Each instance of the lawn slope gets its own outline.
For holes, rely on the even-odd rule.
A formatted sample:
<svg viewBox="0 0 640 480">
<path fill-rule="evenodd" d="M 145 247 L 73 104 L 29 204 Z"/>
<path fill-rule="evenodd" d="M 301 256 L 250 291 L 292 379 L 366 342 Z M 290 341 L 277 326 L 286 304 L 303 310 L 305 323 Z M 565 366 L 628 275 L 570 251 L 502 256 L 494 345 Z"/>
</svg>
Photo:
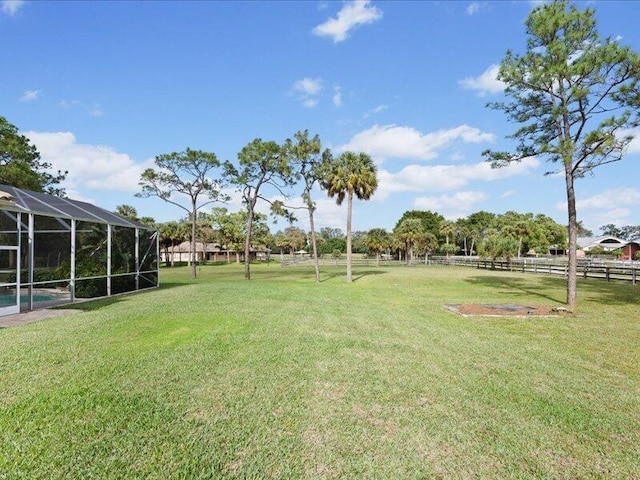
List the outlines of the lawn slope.
<svg viewBox="0 0 640 480">
<path fill-rule="evenodd" d="M 0 478 L 505 478 L 633 478 L 640 468 L 640 287 L 594 281 L 579 283 L 579 308 L 574 316 L 562 318 L 515 318 L 461 317 L 443 309 L 444 304 L 473 302 L 559 305 L 564 297 L 563 279 L 452 267 L 373 267 L 354 269 L 355 283 L 346 284 L 343 269 L 324 268 L 321 284 L 315 285 L 310 267 L 254 266 L 252 281 L 245 282 L 241 265 L 205 266 L 193 282 L 187 268 L 163 269 L 161 289 L 78 305 L 83 312 L 0 331 Z"/>
</svg>

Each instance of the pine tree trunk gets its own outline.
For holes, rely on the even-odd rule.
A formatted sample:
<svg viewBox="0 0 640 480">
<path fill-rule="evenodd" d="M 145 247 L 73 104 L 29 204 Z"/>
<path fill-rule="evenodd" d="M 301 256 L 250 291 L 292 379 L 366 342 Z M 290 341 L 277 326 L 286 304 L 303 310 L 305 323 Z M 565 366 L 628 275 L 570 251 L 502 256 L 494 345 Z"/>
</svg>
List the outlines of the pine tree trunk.
<svg viewBox="0 0 640 480">
<path fill-rule="evenodd" d="M 197 215 L 196 205 L 195 201 L 192 201 L 192 214 L 191 243 L 191 252 L 190 256 L 191 262 L 191 275 L 192 279 L 197 279 L 196 258 L 196 213 Z"/>
<path fill-rule="evenodd" d="M 251 238 L 254 213 L 255 200 L 251 198 L 250 202 L 248 215 L 247 226 L 247 231 L 245 241 L 245 256 L 244 260 L 245 266 L 245 279 L 249 280 L 251 279 L 250 264 L 250 244 Z"/>
<path fill-rule="evenodd" d="M 577 302 L 577 218 L 574 185 L 574 180 L 572 170 L 572 164 L 565 163 L 565 172 L 566 188 L 568 204 L 568 232 L 569 238 L 568 245 L 568 262 L 567 285 L 567 305 L 572 308 L 576 306 Z"/>
<path fill-rule="evenodd" d="M 319 264 L 317 252 L 317 246 L 315 230 L 314 224 L 313 209 L 313 205 L 309 205 L 309 217 L 311 233 L 312 247 L 312 252 L 314 261 L 315 275 L 315 279 L 316 283 L 320 283 Z"/>
</svg>

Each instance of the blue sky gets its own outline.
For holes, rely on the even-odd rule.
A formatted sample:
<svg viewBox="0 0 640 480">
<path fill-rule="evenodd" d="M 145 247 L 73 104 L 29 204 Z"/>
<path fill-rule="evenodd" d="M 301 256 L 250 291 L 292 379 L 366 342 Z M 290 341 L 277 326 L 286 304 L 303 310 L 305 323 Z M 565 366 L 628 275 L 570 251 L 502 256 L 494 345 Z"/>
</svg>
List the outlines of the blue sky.
<svg viewBox="0 0 640 480">
<path fill-rule="evenodd" d="M 499 112 L 486 108 L 486 102 L 502 99 L 502 88 L 495 78 L 496 68 L 507 50 L 525 51 L 524 19 L 538 2 L 434 2 L 188 2 L 30 2 L 2 0 L 0 6 L 0 113 L 32 140 L 45 160 L 70 173 L 65 184 L 69 196 L 112 210 L 121 203 L 135 206 L 139 214 L 164 221 L 180 218 L 185 212 L 160 200 L 135 198 L 140 174 L 160 154 L 192 148 L 215 152 L 220 159 L 235 160 L 240 149 L 256 137 L 281 142 L 303 128 L 320 135 L 324 146 L 338 152 L 348 149 L 370 153 L 379 168 L 380 187 L 370 201 L 354 204 L 354 229 L 363 231 L 374 227 L 392 228 L 406 209 L 430 209 L 452 219 L 482 210 L 500 213 L 510 210 L 547 214 L 561 223 L 567 223 L 563 178 L 542 176 L 550 167 L 538 158 L 505 169 L 493 170 L 480 157 L 483 149 L 509 149 L 510 143 L 504 138 L 516 128 Z M 597 169 L 594 176 L 577 181 L 578 217 L 596 233 L 602 224 L 640 225 L 639 140 L 634 141 L 624 161 Z M 587 3 L 596 10 L 600 35 L 620 38 L 620 42 L 640 52 L 640 2 L 599 1 Z M 317 190 L 318 225 L 345 228 L 346 210 Z M 229 207 L 231 211 L 240 208 L 237 194 Z"/>
</svg>

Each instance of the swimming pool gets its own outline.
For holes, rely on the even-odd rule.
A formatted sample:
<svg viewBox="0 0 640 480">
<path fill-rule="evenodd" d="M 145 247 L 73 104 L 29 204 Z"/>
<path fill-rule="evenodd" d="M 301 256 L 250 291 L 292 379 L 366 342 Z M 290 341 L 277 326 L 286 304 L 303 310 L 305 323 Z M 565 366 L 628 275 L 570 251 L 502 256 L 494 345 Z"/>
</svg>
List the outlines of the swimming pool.
<svg viewBox="0 0 640 480">
<path fill-rule="evenodd" d="M 64 300 L 68 299 L 68 295 L 63 294 L 47 293 L 43 293 L 39 292 L 33 294 L 33 303 L 42 302 L 50 302 L 55 301 Z M 9 294 L 0 294 L 0 306 L 14 305 L 15 300 L 15 295 Z M 24 292 L 21 292 L 20 299 L 20 303 L 24 304 L 28 303 L 29 299 L 28 293 Z"/>
</svg>

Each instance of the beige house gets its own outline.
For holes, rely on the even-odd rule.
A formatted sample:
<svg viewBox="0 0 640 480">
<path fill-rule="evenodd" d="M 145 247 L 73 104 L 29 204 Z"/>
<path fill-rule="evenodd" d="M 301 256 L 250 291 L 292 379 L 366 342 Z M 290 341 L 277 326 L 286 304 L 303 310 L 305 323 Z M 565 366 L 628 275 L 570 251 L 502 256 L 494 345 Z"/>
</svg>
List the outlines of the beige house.
<svg viewBox="0 0 640 480">
<path fill-rule="evenodd" d="M 209 261 L 244 262 L 244 250 L 238 251 L 228 249 L 216 243 L 210 243 L 196 242 L 196 261 L 200 262 L 205 261 Z M 191 262 L 191 242 L 185 241 L 178 245 L 168 248 L 168 252 L 165 250 L 161 251 L 160 257 L 162 262 Z M 266 252 L 252 249 L 250 260 L 261 259 L 267 259 Z"/>
</svg>

